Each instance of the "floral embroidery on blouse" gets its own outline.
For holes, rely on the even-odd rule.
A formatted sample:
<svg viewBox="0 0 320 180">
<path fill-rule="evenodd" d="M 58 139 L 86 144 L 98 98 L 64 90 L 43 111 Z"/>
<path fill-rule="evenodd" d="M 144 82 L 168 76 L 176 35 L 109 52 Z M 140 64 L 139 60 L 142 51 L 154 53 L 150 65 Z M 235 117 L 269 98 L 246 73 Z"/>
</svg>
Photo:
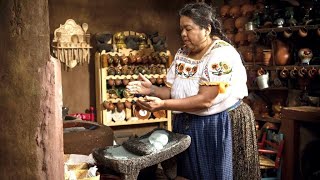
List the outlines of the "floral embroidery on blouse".
<svg viewBox="0 0 320 180">
<path fill-rule="evenodd" d="M 176 68 L 176 74 L 181 76 L 185 78 L 189 78 L 195 75 L 198 69 L 198 66 L 196 65 L 192 65 L 187 63 L 181 62 L 177 64 L 176 65 L 175 70 Z"/>
<path fill-rule="evenodd" d="M 217 75 L 220 76 L 224 74 L 228 74 L 232 72 L 232 70 L 231 65 L 230 67 L 227 63 L 223 62 L 219 62 L 219 63 L 212 64 L 211 69 L 212 67 L 212 71 L 211 71 L 213 75 Z"/>
<path fill-rule="evenodd" d="M 219 41 L 215 43 L 213 47 L 213 49 L 225 46 L 230 46 L 230 44 L 224 41 Z"/>
</svg>

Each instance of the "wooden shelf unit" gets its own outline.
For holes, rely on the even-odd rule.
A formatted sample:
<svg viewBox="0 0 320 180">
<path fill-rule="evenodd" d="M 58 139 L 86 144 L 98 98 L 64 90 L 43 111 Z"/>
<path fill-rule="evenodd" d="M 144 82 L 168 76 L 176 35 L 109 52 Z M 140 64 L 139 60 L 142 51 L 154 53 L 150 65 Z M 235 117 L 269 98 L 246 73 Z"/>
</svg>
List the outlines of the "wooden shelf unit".
<svg viewBox="0 0 320 180">
<path fill-rule="evenodd" d="M 100 58 L 101 54 L 98 52 L 96 52 L 95 57 L 95 66 L 96 96 L 97 118 L 98 122 L 107 126 L 119 126 L 136 125 L 141 124 L 156 123 L 170 131 L 172 130 L 172 120 L 171 111 L 166 111 L 166 118 L 161 118 L 139 119 L 132 120 L 116 121 L 118 122 L 112 121 L 107 121 L 108 117 L 107 110 L 103 106 L 104 101 L 115 103 L 120 102 L 130 101 L 129 102 L 135 101 L 139 99 L 142 100 L 143 98 L 134 97 L 130 98 L 107 98 L 107 80 L 112 79 L 138 79 L 138 75 L 107 75 L 107 68 L 102 68 L 101 65 Z M 144 75 L 148 78 L 152 77 L 157 78 L 163 78 L 167 75 L 163 74 L 154 74 L 150 75 Z"/>
</svg>

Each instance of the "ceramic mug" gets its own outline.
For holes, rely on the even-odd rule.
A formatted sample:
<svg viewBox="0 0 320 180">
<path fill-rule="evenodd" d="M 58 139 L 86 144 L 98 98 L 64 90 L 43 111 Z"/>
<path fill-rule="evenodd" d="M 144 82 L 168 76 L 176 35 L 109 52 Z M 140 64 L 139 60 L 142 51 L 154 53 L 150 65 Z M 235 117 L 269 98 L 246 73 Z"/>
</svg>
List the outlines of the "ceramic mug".
<svg viewBox="0 0 320 180">
<path fill-rule="evenodd" d="M 304 67 L 302 67 L 298 72 L 299 77 L 301 77 L 302 78 L 306 76 L 308 72 L 306 68 Z"/>
<path fill-rule="evenodd" d="M 268 80 L 269 82 L 269 74 L 268 72 L 265 74 L 261 75 L 256 78 L 256 82 L 258 86 L 259 89 L 265 89 L 269 87 Z"/>
<path fill-rule="evenodd" d="M 312 67 L 312 68 L 308 70 L 308 76 L 311 78 L 315 77 L 317 75 L 317 71 L 315 67 Z"/>
<path fill-rule="evenodd" d="M 288 77 L 290 72 L 289 71 L 285 66 L 280 72 L 280 74 L 279 74 L 281 78 L 285 78 L 284 79 Z"/>
<path fill-rule="evenodd" d="M 286 29 L 283 33 L 284 37 L 289 38 L 292 36 L 293 32 L 291 28 Z"/>
<path fill-rule="evenodd" d="M 308 35 L 308 31 L 305 27 L 301 27 L 298 32 L 298 34 L 302 37 L 306 37 Z"/>
<path fill-rule="evenodd" d="M 298 75 L 298 70 L 295 66 L 290 72 L 290 77 L 292 78 L 296 78 Z"/>
</svg>

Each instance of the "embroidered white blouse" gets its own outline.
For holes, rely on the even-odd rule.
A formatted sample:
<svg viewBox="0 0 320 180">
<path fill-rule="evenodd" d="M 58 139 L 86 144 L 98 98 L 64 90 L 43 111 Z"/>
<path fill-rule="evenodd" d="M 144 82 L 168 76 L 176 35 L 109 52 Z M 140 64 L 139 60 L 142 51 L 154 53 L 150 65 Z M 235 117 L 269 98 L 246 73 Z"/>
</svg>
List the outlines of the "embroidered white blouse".
<svg viewBox="0 0 320 180">
<path fill-rule="evenodd" d="M 248 92 L 246 84 L 247 78 L 245 67 L 243 65 L 239 54 L 233 46 L 222 40 L 215 40 L 209 49 L 204 55 L 201 60 L 195 60 L 188 57 L 188 51 L 181 47 L 177 52 L 167 74 L 166 85 L 171 88 L 171 98 L 175 99 L 179 99 L 192 96 L 197 95 L 199 90 L 199 86 L 204 85 L 219 85 L 219 94 L 214 100 L 213 104 L 210 108 L 194 112 L 186 112 L 188 113 L 202 116 L 215 114 L 226 110 L 232 106 L 241 99 L 248 95 Z M 172 113 L 180 113 L 182 112 L 175 111 Z"/>
</svg>

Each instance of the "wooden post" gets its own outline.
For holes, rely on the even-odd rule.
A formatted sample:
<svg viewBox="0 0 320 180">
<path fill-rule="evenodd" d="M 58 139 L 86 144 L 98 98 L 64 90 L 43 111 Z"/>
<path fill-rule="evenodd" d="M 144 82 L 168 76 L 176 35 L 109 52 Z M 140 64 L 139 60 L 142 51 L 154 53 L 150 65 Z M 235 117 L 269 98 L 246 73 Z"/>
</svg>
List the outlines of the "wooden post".
<svg viewBox="0 0 320 180">
<path fill-rule="evenodd" d="M 0 7 L 0 97 L 0 140 L 1 144 L 0 149 L 1 156 L 0 161 L 0 175 L 1 179 L 46 179 L 51 180 L 64 179 L 63 172 L 63 142 L 62 119 L 62 100 L 60 63 L 53 58 L 50 60 L 50 38 L 49 23 L 48 0 L 29 1 L 21 0 L 0 0 Z"/>
</svg>

